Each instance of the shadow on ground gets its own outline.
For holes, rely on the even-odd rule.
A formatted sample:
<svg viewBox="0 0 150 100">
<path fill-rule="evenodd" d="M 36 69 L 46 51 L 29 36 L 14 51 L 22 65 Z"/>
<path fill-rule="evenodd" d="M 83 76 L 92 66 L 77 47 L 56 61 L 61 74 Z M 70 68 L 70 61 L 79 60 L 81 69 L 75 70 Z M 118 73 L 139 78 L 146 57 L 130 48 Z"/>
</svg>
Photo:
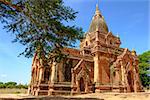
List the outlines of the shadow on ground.
<svg viewBox="0 0 150 100">
<path fill-rule="evenodd" d="M 56 96 L 58 97 L 39 97 L 25 98 L 0 98 L 0 100 L 103 100 L 105 99 L 91 98 L 80 98 L 76 97 L 72 98 L 60 97 Z"/>
</svg>

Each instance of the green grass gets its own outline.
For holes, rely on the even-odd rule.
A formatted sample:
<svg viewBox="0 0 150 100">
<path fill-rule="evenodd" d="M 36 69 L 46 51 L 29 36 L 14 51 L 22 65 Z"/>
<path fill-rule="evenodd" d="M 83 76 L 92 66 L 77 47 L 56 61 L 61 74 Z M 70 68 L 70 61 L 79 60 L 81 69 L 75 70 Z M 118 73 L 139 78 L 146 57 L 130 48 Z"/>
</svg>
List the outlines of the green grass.
<svg viewBox="0 0 150 100">
<path fill-rule="evenodd" d="M 27 89 L 14 89 L 16 88 L 12 89 L 7 88 L 5 89 L 0 89 L 0 94 L 26 94 L 27 93 Z"/>
</svg>

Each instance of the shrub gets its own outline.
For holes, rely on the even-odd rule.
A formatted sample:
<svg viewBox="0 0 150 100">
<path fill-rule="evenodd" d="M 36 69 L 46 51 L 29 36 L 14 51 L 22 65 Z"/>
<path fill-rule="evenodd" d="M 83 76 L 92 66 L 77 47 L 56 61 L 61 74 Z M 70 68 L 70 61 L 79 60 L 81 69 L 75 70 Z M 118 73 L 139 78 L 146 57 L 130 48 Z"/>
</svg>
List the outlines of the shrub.
<svg viewBox="0 0 150 100">
<path fill-rule="evenodd" d="M 0 84 L 3 84 L 3 82 L 0 82 Z"/>
<path fill-rule="evenodd" d="M 24 85 L 20 84 L 15 87 L 20 89 L 25 87 L 24 86 Z"/>
<path fill-rule="evenodd" d="M 18 84 L 15 82 L 9 82 L 5 83 L 6 86 L 10 85 L 15 86 Z"/>
<path fill-rule="evenodd" d="M 5 87 L 7 88 L 15 88 L 17 86 L 15 86 L 11 84 L 10 84 Z"/>
<path fill-rule="evenodd" d="M 0 88 L 6 88 L 5 84 L 0 84 Z"/>
<path fill-rule="evenodd" d="M 25 84 L 18 84 L 18 86 L 16 82 L 8 82 L 6 83 L 0 82 L 0 88 L 13 88 L 24 89 L 28 89 L 28 85 L 27 84 L 23 85 Z"/>
</svg>

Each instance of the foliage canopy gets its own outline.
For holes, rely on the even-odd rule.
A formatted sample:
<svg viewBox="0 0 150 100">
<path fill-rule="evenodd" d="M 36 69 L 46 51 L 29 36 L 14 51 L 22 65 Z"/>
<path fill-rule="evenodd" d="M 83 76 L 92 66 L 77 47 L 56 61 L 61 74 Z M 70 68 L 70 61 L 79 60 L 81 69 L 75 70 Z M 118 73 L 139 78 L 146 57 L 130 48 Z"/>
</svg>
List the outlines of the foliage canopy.
<svg viewBox="0 0 150 100">
<path fill-rule="evenodd" d="M 71 8 L 67 6 L 65 6 L 62 0 L 0 0 L 0 20 L 5 26 L 4 28 L 14 33 L 16 37 L 15 41 L 13 42 L 18 42 L 26 46 L 25 52 L 21 53 L 22 54 L 26 56 L 24 57 L 31 57 L 33 56 L 35 52 L 43 59 L 47 58 L 49 59 L 56 58 L 55 60 L 63 56 L 61 52 L 62 47 L 67 47 L 74 46 L 75 42 L 79 39 L 82 38 L 82 33 L 83 35 L 82 29 L 75 26 L 70 26 L 64 25 L 63 21 L 64 22 L 73 21 L 76 17 L 77 12 L 76 12 Z"/>
<path fill-rule="evenodd" d="M 25 85 L 21 84 L 17 84 L 16 82 L 5 82 L 7 83 L 0 82 L 0 89 L 3 88 L 17 88 L 21 89 L 22 88 L 27 89 L 28 87 L 28 85 L 26 83 Z"/>
<path fill-rule="evenodd" d="M 142 54 L 138 56 L 139 60 L 139 68 L 140 78 L 143 86 L 145 87 L 150 85 L 150 51 L 146 51 L 148 52 L 145 52 Z"/>
</svg>

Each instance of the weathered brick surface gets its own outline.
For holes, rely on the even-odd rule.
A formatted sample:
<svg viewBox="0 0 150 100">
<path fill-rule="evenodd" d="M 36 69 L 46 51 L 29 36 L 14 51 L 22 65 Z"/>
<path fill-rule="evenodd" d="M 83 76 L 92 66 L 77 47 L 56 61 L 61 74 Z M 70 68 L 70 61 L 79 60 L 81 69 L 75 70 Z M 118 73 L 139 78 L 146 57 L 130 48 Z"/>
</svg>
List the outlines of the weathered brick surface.
<svg viewBox="0 0 150 100">
<path fill-rule="evenodd" d="M 31 83 L 29 87 L 29 92 L 27 93 L 34 95 L 47 95 L 70 94 L 79 94 L 83 93 L 102 92 L 114 91 L 119 92 L 137 92 L 142 90 L 141 83 L 139 79 L 138 64 L 138 59 L 135 51 L 130 51 L 126 48 L 120 48 L 120 46 L 121 42 L 119 37 L 112 34 L 112 32 L 109 32 L 108 28 L 103 16 L 102 15 L 97 6 L 96 9 L 95 15 L 93 17 L 90 27 L 89 31 L 86 33 L 85 38 L 81 40 L 80 47 L 80 49 L 65 48 L 61 51 L 65 54 L 69 54 L 70 55 L 66 58 L 68 59 L 63 59 L 60 63 L 52 62 L 47 66 L 43 66 L 43 62 L 37 59 L 39 58 L 35 55 L 32 66 L 32 74 Z M 46 86 L 49 88 L 44 88 Z"/>
</svg>

